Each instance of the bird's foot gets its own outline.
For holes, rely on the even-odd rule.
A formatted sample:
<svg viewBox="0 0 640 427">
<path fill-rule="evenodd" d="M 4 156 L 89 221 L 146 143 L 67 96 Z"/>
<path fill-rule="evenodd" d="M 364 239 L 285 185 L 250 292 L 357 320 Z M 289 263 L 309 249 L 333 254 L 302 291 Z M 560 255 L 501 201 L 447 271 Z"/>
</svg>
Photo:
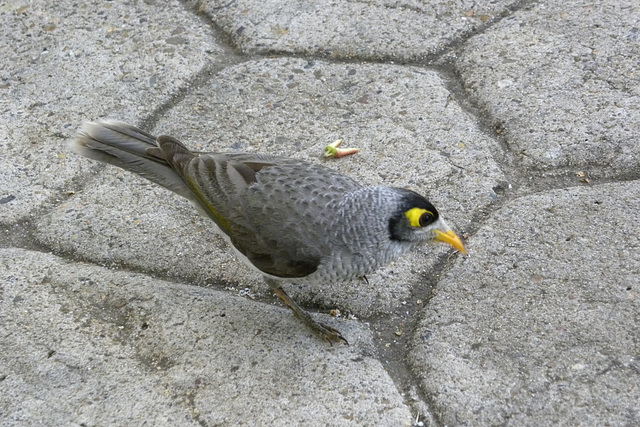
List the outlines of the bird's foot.
<svg viewBox="0 0 640 427">
<path fill-rule="evenodd" d="M 315 321 L 307 311 L 303 310 L 278 284 L 273 284 L 272 288 L 277 295 L 293 310 L 295 316 L 304 322 L 308 327 L 328 341 L 331 345 L 335 342 L 339 342 L 341 341 L 348 345 L 350 344 L 348 342 L 339 331 L 325 324 Z"/>
<path fill-rule="evenodd" d="M 349 343 L 342 335 L 338 330 L 320 322 L 317 322 L 309 318 L 307 319 L 300 319 L 315 332 L 320 335 L 332 345 L 333 345 L 333 342 L 344 342 L 347 346 Z"/>
</svg>

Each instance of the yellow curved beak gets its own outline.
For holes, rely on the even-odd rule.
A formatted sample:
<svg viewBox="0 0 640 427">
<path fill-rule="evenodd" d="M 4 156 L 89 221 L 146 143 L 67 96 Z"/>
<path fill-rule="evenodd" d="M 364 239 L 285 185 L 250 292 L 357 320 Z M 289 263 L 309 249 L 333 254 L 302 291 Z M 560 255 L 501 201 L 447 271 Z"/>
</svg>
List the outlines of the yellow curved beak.
<svg viewBox="0 0 640 427">
<path fill-rule="evenodd" d="M 467 254 L 466 250 L 463 244 L 458 236 L 451 230 L 444 232 L 439 230 L 435 230 L 436 235 L 435 240 L 443 242 L 448 244 L 464 254 Z"/>
</svg>

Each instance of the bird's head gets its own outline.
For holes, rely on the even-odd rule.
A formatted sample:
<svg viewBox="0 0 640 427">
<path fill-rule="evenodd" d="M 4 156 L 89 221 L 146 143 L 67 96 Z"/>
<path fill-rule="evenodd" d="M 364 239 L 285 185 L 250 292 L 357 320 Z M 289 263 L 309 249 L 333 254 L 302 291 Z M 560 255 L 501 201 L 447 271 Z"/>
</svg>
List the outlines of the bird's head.
<svg viewBox="0 0 640 427">
<path fill-rule="evenodd" d="M 424 197 L 410 190 L 394 188 L 397 192 L 396 197 L 396 207 L 389 220 L 389 232 L 392 240 L 416 243 L 431 241 L 437 241 L 447 243 L 459 251 L 466 254 L 466 251 L 460 239 L 450 228 L 439 214 L 436 208 Z"/>
</svg>

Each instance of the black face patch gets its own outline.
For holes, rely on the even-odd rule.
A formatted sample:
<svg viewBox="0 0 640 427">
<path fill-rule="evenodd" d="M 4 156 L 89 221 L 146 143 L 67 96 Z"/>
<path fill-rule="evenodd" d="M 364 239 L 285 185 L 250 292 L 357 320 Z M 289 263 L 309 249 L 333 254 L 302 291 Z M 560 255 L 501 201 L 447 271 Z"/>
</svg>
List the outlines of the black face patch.
<svg viewBox="0 0 640 427">
<path fill-rule="evenodd" d="M 437 209 L 424 197 L 417 193 L 410 190 L 402 189 L 403 195 L 402 200 L 400 204 L 399 211 L 403 214 L 408 211 L 414 208 L 422 209 L 431 213 L 433 218 L 431 222 L 435 222 L 439 217 Z"/>
<path fill-rule="evenodd" d="M 389 219 L 389 231 L 391 240 L 406 240 L 405 235 L 411 231 L 411 228 L 418 228 L 427 226 L 438 220 L 439 216 L 437 209 L 425 198 L 417 193 L 410 190 L 402 189 L 397 189 L 402 195 L 398 208 L 394 215 Z"/>
</svg>

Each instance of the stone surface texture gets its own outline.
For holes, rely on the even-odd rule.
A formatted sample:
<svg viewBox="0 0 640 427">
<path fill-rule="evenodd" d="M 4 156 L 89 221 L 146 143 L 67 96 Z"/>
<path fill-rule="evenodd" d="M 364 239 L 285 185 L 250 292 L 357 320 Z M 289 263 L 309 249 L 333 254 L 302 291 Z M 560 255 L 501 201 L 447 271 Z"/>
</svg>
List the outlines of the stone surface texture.
<svg viewBox="0 0 640 427">
<path fill-rule="evenodd" d="M 630 0 L 545 2 L 533 1 L 262 1 L 76 2 L 43 0 L 39 2 L 0 2 L 0 231 L 0 425 L 262 426 L 443 426 L 640 425 L 640 125 L 640 5 Z M 339 329 L 351 345 L 330 345 L 308 331 L 273 294 L 258 273 L 248 269 L 187 201 L 131 173 L 76 156 L 67 147 L 84 121 L 117 118 L 158 135 L 173 135 L 193 150 L 267 152 L 321 164 L 366 183 L 410 188 L 427 196 L 467 244 L 468 257 L 440 245 L 425 245 L 361 281 L 286 287 L 289 293 L 321 320 Z M 339 138 L 362 151 L 346 158 L 323 161 L 324 146 Z"/>
</svg>

